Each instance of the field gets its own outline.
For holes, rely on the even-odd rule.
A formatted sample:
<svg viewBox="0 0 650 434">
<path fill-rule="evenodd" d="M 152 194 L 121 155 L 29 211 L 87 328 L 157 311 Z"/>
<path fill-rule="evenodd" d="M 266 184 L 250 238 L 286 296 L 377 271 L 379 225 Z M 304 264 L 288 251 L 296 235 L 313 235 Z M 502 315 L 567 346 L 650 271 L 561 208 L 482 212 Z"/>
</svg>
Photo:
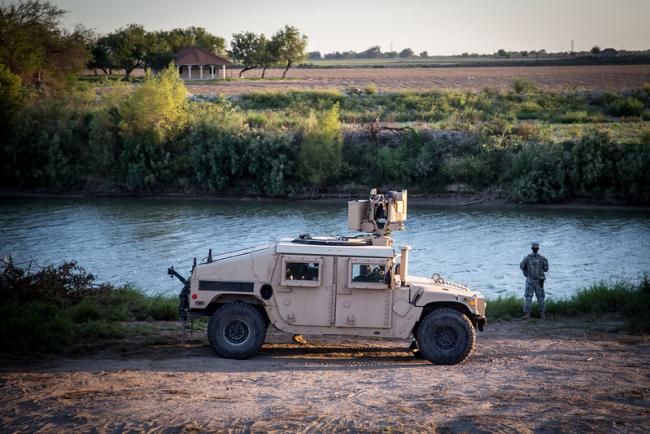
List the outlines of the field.
<svg viewBox="0 0 650 434">
<path fill-rule="evenodd" d="M 135 340 L 104 345 L 101 351 L 91 356 L 35 361 L 28 365 L 0 359 L 0 425 L 7 432 L 61 431 L 104 432 L 144 431 L 185 432 L 360 432 L 645 432 L 650 421 L 649 339 L 619 333 L 620 322 L 601 318 L 597 321 L 566 320 L 498 322 L 489 324 L 486 332 L 479 335 L 477 350 L 463 365 L 437 366 L 415 358 L 407 351 L 408 341 L 368 340 L 344 338 L 311 338 L 305 347 L 290 343 L 290 336 L 270 330 L 260 356 L 244 361 L 218 359 L 209 347 L 204 332 L 182 333 L 177 324 L 153 323 L 159 337 L 156 341 Z"/>
<path fill-rule="evenodd" d="M 569 66 L 513 67 L 460 67 L 438 68 L 332 68 L 294 69 L 290 70 L 287 77 L 292 80 L 276 80 L 281 76 L 282 70 L 278 69 L 267 70 L 266 76 L 275 80 L 238 80 L 216 81 L 188 85 L 189 91 L 194 94 L 216 94 L 233 95 L 261 90 L 316 89 L 337 89 L 362 88 L 374 82 L 380 92 L 409 91 L 437 89 L 470 90 L 480 90 L 486 88 L 506 89 L 510 88 L 514 79 L 523 78 L 533 81 L 543 90 L 556 90 L 617 91 L 640 88 L 646 83 L 650 83 L 650 65 L 609 65 L 607 66 Z M 262 70 L 253 70 L 244 74 L 248 78 L 259 78 Z M 237 77 L 237 71 L 231 70 L 232 77 Z"/>
</svg>

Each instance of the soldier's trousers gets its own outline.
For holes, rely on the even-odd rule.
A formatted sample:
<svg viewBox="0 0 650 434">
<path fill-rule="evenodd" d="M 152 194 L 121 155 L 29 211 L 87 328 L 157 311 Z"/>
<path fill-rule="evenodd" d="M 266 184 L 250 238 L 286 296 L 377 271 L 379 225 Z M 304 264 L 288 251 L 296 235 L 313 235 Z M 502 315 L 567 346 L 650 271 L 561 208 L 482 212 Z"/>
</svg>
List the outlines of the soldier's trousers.
<svg viewBox="0 0 650 434">
<path fill-rule="evenodd" d="M 540 312 L 545 312 L 545 297 L 544 288 L 540 285 L 540 281 L 536 279 L 527 279 L 525 289 L 525 298 L 524 313 L 530 313 L 531 309 L 533 294 L 535 295 L 539 305 Z"/>
</svg>

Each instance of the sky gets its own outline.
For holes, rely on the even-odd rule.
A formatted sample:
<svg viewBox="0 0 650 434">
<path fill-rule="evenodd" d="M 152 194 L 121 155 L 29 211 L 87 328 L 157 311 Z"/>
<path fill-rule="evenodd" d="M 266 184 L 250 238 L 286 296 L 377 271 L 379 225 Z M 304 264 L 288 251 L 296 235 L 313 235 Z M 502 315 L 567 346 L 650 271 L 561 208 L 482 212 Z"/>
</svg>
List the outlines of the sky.
<svg viewBox="0 0 650 434">
<path fill-rule="evenodd" d="M 229 39 L 234 32 L 249 31 L 271 35 L 285 24 L 294 25 L 308 36 L 308 51 L 330 52 L 351 50 L 360 51 L 374 45 L 380 45 L 383 52 L 411 47 L 416 53 L 425 50 L 431 55 L 459 54 L 463 52 L 492 53 L 502 48 L 511 51 L 526 50 L 569 51 L 573 40 L 576 51 L 587 50 L 594 46 L 633 50 L 650 48 L 650 0 L 391 0 L 302 0 L 226 0 L 155 0 L 49 0 L 68 12 L 63 24 L 70 28 L 79 22 L 104 34 L 131 23 L 143 24 L 148 31 L 193 26 L 205 27 L 211 33 Z"/>
</svg>

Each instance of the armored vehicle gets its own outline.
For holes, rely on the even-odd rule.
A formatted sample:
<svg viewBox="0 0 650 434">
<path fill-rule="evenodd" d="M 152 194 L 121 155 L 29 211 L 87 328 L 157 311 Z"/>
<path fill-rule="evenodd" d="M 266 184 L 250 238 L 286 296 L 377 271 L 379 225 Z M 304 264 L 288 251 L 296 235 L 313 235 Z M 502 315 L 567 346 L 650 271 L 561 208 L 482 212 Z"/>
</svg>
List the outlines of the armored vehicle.
<svg viewBox="0 0 650 434">
<path fill-rule="evenodd" d="M 407 214 L 407 191 L 382 193 L 372 190 L 369 199 L 348 202 L 348 228 L 362 233 L 356 236 L 320 237 L 304 234 L 295 238 L 212 256 L 211 251 L 203 263 L 197 264 L 195 259 L 190 278 L 186 279 L 171 267 L 167 272 L 185 283 L 180 295 L 181 319 L 205 314 L 210 317 L 207 332 L 210 343 L 218 355 L 226 358 L 243 359 L 255 355 L 263 344 L 267 328 L 271 324 L 281 331 L 296 335 L 336 335 L 412 339 L 411 349 L 416 355 L 437 364 L 453 364 L 461 362 L 471 354 L 476 342 L 476 330 L 484 330 L 486 301 L 480 293 L 472 291 L 463 285 L 447 281 L 434 273 L 431 278 L 411 276 L 408 272 L 410 246 L 404 245 L 396 253 L 391 233 L 403 229 Z"/>
</svg>

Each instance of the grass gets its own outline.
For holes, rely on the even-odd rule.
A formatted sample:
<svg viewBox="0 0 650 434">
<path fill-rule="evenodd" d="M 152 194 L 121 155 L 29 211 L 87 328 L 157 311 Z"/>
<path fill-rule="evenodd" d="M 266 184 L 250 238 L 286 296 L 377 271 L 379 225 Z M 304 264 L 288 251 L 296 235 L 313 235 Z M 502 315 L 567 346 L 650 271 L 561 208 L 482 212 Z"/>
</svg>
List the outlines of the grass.
<svg viewBox="0 0 650 434">
<path fill-rule="evenodd" d="M 106 284 L 98 285 L 94 284 L 95 277 L 73 263 L 65 263 L 59 267 L 47 266 L 33 274 L 10 263 L 6 264 L 0 276 L 0 351 L 15 354 L 34 354 L 59 352 L 73 345 L 81 345 L 104 339 L 117 339 L 125 337 L 129 332 L 122 323 L 133 321 L 173 321 L 178 319 L 178 299 L 174 296 L 151 296 L 131 285 L 116 287 Z"/>
<path fill-rule="evenodd" d="M 606 314 L 621 314 L 627 321 L 626 328 L 633 333 L 650 333 L 650 318 L 647 314 L 650 310 L 650 281 L 645 274 L 643 279 L 637 283 L 633 283 L 621 281 L 612 283 L 601 282 L 579 290 L 571 297 L 564 299 L 546 299 L 547 314 L 560 317 L 600 316 Z M 488 301 L 487 312 L 488 320 L 507 320 L 520 317 L 523 313 L 524 300 L 513 296 L 507 296 Z M 538 305 L 533 303 L 533 315 L 538 314 Z"/>
</svg>

